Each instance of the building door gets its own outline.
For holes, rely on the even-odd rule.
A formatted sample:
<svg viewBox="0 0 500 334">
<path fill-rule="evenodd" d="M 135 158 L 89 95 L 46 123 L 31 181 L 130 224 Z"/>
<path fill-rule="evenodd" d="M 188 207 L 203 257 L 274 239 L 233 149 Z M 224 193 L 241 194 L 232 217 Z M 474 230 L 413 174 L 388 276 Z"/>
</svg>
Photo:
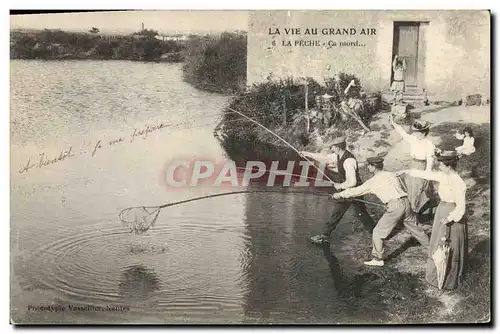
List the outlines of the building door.
<svg viewBox="0 0 500 334">
<path fill-rule="evenodd" d="M 394 22 L 394 33 L 393 54 L 392 61 L 396 54 L 405 58 L 407 68 L 405 77 L 406 85 L 409 87 L 415 87 L 422 86 L 423 81 L 423 61 L 424 53 L 421 35 L 423 31 L 422 26 L 420 22 Z"/>
</svg>

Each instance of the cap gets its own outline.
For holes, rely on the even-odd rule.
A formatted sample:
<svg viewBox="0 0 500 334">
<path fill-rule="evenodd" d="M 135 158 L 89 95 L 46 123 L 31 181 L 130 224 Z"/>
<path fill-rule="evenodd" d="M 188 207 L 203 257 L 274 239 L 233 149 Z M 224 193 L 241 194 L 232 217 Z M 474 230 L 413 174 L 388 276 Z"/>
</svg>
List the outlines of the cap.
<svg viewBox="0 0 500 334">
<path fill-rule="evenodd" d="M 377 156 L 373 157 L 368 157 L 366 160 L 368 164 L 375 165 L 379 165 L 383 163 L 384 162 L 384 158 L 381 156 Z"/>
<path fill-rule="evenodd" d="M 459 157 L 458 156 L 456 152 L 457 151 L 442 151 L 436 155 L 437 160 L 439 161 L 443 161 L 458 160 Z"/>
<path fill-rule="evenodd" d="M 431 124 L 429 122 L 425 121 L 416 121 L 412 124 L 411 128 L 412 130 L 417 131 L 423 131 L 430 128 Z"/>
<path fill-rule="evenodd" d="M 329 142 L 330 145 L 336 145 L 341 144 L 346 142 L 346 137 L 344 136 L 339 136 L 341 137 L 336 137 L 331 139 Z"/>
</svg>

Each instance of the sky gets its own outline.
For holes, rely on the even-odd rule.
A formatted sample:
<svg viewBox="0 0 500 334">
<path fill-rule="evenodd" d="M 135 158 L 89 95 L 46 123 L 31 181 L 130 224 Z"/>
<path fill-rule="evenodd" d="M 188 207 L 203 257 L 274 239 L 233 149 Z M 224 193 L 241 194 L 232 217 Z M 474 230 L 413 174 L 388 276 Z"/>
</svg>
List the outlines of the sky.
<svg viewBox="0 0 500 334">
<path fill-rule="evenodd" d="M 10 15 L 10 29 L 59 29 L 69 31 L 87 31 L 93 27 L 97 27 L 102 33 L 131 33 L 140 30 L 143 22 L 146 29 L 151 29 L 166 33 L 211 32 L 230 30 L 247 30 L 248 17 L 246 11 L 233 11 L 228 10 L 224 11 L 134 11 L 66 13 L 48 14 Z"/>
</svg>

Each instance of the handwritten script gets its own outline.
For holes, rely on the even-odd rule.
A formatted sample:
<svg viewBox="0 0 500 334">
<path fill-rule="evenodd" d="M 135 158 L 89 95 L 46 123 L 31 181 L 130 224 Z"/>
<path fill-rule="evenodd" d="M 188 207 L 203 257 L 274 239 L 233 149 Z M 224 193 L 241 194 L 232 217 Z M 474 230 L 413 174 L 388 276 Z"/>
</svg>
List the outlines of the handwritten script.
<svg viewBox="0 0 500 334">
<path fill-rule="evenodd" d="M 96 155 L 97 151 L 107 146 L 114 146 L 123 143 L 133 143 L 138 138 L 145 140 L 149 134 L 174 125 L 161 122 L 160 124 L 148 125 L 145 127 L 140 129 L 134 128 L 128 139 L 122 137 L 114 138 L 110 140 L 99 140 L 91 146 L 93 148 L 90 154 L 93 158 Z M 33 159 L 30 157 L 24 166 L 18 171 L 20 174 L 28 172 L 31 170 L 43 168 L 69 159 L 79 154 L 86 154 L 90 153 L 84 150 L 77 153 L 71 145 L 70 147 L 61 151 L 59 155 L 48 157 L 45 152 L 39 153 L 37 158 Z"/>
</svg>

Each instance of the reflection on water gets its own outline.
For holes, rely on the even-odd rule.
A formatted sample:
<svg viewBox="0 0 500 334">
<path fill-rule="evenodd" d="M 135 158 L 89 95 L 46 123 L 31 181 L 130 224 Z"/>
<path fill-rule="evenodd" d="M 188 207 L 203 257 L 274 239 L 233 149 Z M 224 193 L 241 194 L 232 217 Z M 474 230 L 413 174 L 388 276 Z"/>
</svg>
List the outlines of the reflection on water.
<svg viewBox="0 0 500 334">
<path fill-rule="evenodd" d="M 173 159 L 188 158 L 204 155 L 214 160 L 223 159 L 225 154 L 212 136 L 218 114 L 230 97 L 198 91 L 182 81 L 180 65 L 113 61 L 75 61 L 49 62 L 11 60 L 11 226 L 12 273 L 13 289 L 11 304 L 19 313 L 14 314 L 16 322 L 31 319 L 46 323 L 56 319 L 57 315 L 26 312 L 26 304 L 74 303 L 99 306 L 128 304 L 138 321 L 159 322 L 176 322 L 183 318 L 197 323 L 211 317 L 238 321 L 241 314 L 242 290 L 239 284 L 242 274 L 240 260 L 247 257 L 242 215 L 245 207 L 245 196 L 236 196 L 226 201 L 208 200 L 162 210 L 153 229 L 141 237 L 128 232 L 118 219 L 118 213 L 125 208 L 140 205 L 159 205 L 214 193 L 221 190 L 198 188 L 179 190 L 166 189 L 162 180 L 165 164 Z M 32 163 L 41 152 L 50 157 L 71 146 L 75 156 L 43 168 L 33 168 L 22 174 L 16 173 L 31 158 Z M 134 129 L 144 129 L 147 125 L 162 122 L 177 124 L 187 121 L 190 125 L 161 129 L 130 141 Z M 67 322 L 99 319 L 104 322 L 110 315 L 82 313 L 59 319 Z M 124 141 L 110 145 L 106 143 L 122 136 Z M 99 141 L 103 146 L 92 156 L 92 151 Z M 129 320 L 118 314 L 113 321 Z"/>
<path fill-rule="evenodd" d="M 334 255 L 329 244 L 325 244 L 320 246 L 326 259 L 328 263 L 332 280 L 336 289 L 339 294 L 345 294 L 349 292 L 347 288 L 347 279 L 343 276 L 341 267 L 338 260 Z"/>
<path fill-rule="evenodd" d="M 386 307 L 381 303 L 379 290 L 385 282 L 376 273 L 360 271 L 360 267 L 353 267 L 350 262 L 351 258 L 345 257 L 345 240 L 353 233 L 351 225 L 356 218 L 351 210 L 346 213 L 344 223 L 338 226 L 336 233 L 337 237 L 331 245 L 312 245 L 308 238 L 320 228 L 330 213 L 331 205 L 328 199 L 310 194 L 248 194 L 247 199 L 247 209 L 246 214 L 247 232 L 251 239 L 250 247 L 253 260 L 247 271 L 247 292 L 245 296 L 245 314 L 248 319 L 256 319 L 260 322 L 285 323 L 354 323 L 359 320 L 380 322 L 384 318 Z M 357 245 L 361 249 L 370 250 L 370 239 L 367 237 L 366 244 Z M 360 262 L 363 258 L 354 260 Z"/>
<path fill-rule="evenodd" d="M 124 270 L 119 286 L 120 294 L 124 297 L 126 305 L 136 300 L 144 300 L 150 298 L 152 294 L 160 289 L 160 279 L 154 271 L 142 265 L 135 265 Z"/>
<path fill-rule="evenodd" d="M 326 321 L 331 318 L 330 310 L 336 307 L 340 312 L 343 307 L 335 303 L 338 293 L 336 287 L 338 276 L 333 281 L 329 267 L 330 262 L 325 260 L 322 250 L 309 242 L 308 238 L 313 231 L 312 226 L 324 210 L 326 202 L 324 198 L 316 198 L 312 195 L 299 194 L 289 195 L 259 194 L 261 195 L 249 194 L 248 198 L 247 211 L 247 228 L 252 241 L 251 248 L 254 259 L 248 273 L 248 280 L 252 282 L 246 295 L 245 311 L 248 316 L 271 320 L 275 319 L 302 322 L 308 322 L 317 320 Z"/>
</svg>

